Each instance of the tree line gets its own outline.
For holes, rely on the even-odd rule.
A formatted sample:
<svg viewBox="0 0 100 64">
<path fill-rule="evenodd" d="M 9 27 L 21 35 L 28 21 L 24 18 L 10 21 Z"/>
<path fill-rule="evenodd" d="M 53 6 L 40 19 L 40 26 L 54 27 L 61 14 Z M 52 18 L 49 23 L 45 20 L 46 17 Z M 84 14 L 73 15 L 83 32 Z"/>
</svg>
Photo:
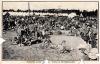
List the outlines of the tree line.
<svg viewBox="0 0 100 64">
<path fill-rule="evenodd" d="M 83 16 L 97 16 L 98 12 L 98 10 L 97 9 L 92 11 L 82 10 L 84 11 L 72 9 L 71 10 L 65 9 L 48 9 L 36 10 L 29 10 L 31 9 L 27 10 L 23 10 L 19 9 L 18 10 L 10 9 L 8 10 L 3 10 L 3 12 L 32 12 L 45 13 L 67 13 L 68 14 L 73 13 L 77 13 L 75 14 L 80 15 L 82 12 Z"/>
</svg>

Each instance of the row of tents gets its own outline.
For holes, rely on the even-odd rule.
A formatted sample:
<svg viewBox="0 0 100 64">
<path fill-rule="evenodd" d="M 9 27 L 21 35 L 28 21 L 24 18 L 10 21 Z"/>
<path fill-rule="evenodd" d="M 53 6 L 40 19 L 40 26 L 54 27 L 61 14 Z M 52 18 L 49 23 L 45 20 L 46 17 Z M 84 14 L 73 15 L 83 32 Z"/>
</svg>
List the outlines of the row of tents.
<svg viewBox="0 0 100 64">
<path fill-rule="evenodd" d="M 37 13 L 29 12 L 31 13 L 27 12 L 9 12 L 10 15 L 19 16 L 23 16 L 34 15 L 38 15 L 42 16 L 49 15 L 62 16 L 67 16 L 71 18 L 77 16 L 77 14 L 75 13 L 69 13 L 71 14 L 63 13 L 39 13 L 35 12 Z M 4 15 L 8 12 L 3 12 L 3 16 Z"/>
</svg>

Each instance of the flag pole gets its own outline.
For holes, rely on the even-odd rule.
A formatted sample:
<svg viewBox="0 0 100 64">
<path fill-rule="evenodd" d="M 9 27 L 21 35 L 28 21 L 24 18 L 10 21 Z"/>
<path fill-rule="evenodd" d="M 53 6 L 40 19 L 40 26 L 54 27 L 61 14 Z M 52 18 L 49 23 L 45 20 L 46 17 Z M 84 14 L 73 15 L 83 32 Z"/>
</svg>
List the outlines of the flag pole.
<svg viewBox="0 0 100 64">
<path fill-rule="evenodd" d="M 28 1 L 28 11 L 30 17 L 30 3 Z"/>
</svg>

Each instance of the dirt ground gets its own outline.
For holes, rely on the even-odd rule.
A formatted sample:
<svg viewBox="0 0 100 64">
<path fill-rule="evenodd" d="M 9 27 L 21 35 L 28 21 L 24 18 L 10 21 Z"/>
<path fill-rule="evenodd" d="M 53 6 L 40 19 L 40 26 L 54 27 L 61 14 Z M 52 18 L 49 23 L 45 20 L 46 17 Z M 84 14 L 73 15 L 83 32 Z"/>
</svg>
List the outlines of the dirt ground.
<svg viewBox="0 0 100 64">
<path fill-rule="evenodd" d="M 79 60 L 83 58 L 85 60 L 89 60 L 88 56 L 83 54 L 82 52 L 77 49 L 73 49 L 71 52 L 67 53 L 61 53 L 60 54 L 59 49 L 47 48 L 43 49 L 39 46 L 43 44 L 42 43 L 38 44 L 34 44 L 30 46 L 24 46 L 14 45 L 12 41 L 13 37 L 16 36 L 16 32 L 12 31 L 10 31 L 6 32 L 4 35 L 3 33 L 3 38 L 6 40 L 3 44 L 3 60 L 24 60 L 24 61 L 28 60 L 32 61 L 30 60 L 34 61 L 32 60 L 39 61 L 46 59 L 54 61 L 59 60 L 74 61 Z M 55 35 L 56 36 L 50 36 L 52 37 L 51 40 L 55 40 L 53 42 L 54 44 L 58 44 L 58 42 L 62 41 L 58 39 L 64 39 L 64 38 L 68 41 L 67 45 L 71 45 L 73 48 L 78 47 L 76 46 L 80 43 L 79 42 L 75 42 L 75 39 L 73 42 L 69 43 L 74 37 L 68 36 L 64 37 L 63 35 L 59 37 Z M 76 38 L 75 36 L 76 40 L 79 40 Z M 80 42 L 82 43 L 81 40 Z M 54 39 L 55 38 L 57 39 Z"/>
</svg>

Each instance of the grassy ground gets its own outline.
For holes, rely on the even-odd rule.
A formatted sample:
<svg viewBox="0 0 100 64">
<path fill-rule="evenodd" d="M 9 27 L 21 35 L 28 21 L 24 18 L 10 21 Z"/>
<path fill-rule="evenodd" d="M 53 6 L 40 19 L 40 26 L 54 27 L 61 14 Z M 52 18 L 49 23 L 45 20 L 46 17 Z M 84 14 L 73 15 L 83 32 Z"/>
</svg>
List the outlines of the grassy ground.
<svg viewBox="0 0 100 64">
<path fill-rule="evenodd" d="M 59 49 L 47 48 L 43 49 L 39 46 L 43 44 L 42 43 L 38 44 L 36 44 L 29 46 L 23 46 L 13 45 L 12 38 L 17 35 L 16 34 L 14 31 L 8 31 L 7 33 L 3 35 L 4 39 L 6 40 L 3 44 L 3 60 L 33 60 L 37 61 L 44 60 L 45 58 L 49 60 L 66 60 L 71 61 L 75 60 L 73 61 L 78 60 L 80 60 L 82 58 L 86 60 L 88 60 L 88 57 L 79 51 L 80 50 L 75 49 L 73 50 L 69 53 L 60 53 Z M 57 44 L 61 44 L 58 42 L 61 42 L 61 40 L 65 40 L 67 41 L 66 46 L 73 47 L 73 48 L 77 48 L 80 43 L 83 43 L 83 41 L 77 39 L 76 37 L 68 36 L 61 35 L 61 36 L 54 35 L 50 37 L 52 38 L 50 39 L 54 42 L 53 43 L 57 45 Z M 80 39 L 79 36 L 78 38 Z M 76 41 L 77 40 L 79 41 Z"/>
</svg>

